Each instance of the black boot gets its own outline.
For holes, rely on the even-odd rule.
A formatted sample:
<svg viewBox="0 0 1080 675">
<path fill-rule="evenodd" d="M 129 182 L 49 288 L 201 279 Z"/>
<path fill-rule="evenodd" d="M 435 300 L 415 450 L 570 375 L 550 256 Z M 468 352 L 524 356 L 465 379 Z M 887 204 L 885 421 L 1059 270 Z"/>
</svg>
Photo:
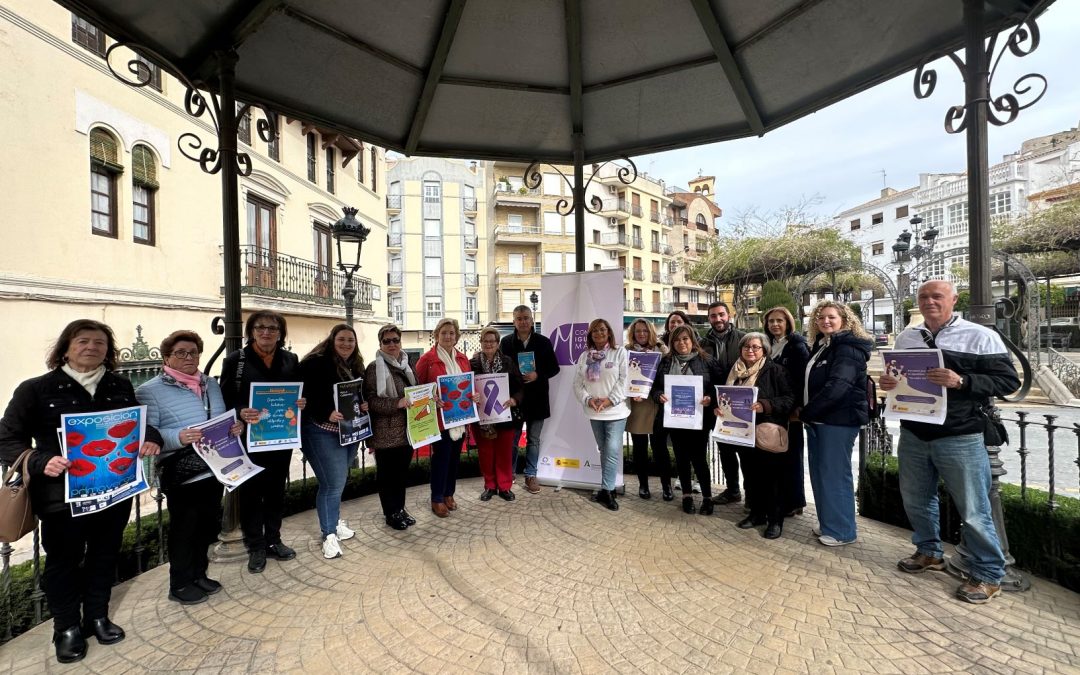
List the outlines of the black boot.
<svg viewBox="0 0 1080 675">
<path fill-rule="evenodd" d="M 671 484 L 670 479 L 666 480 L 662 480 L 662 497 L 664 501 L 672 501 L 674 498 L 674 496 Z"/>
<path fill-rule="evenodd" d="M 701 505 L 698 511 L 700 515 L 711 515 L 714 513 L 714 509 L 712 501 L 708 498 L 703 498 Z"/>
<path fill-rule="evenodd" d="M 83 621 L 83 635 L 88 635 L 93 634 L 96 638 L 99 644 L 107 645 L 116 643 L 124 639 L 126 635 L 123 629 L 111 622 L 108 617 L 103 617 L 96 619 L 88 619 Z"/>
<path fill-rule="evenodd" d="M 638 494 L 641 499 L 651 499 L 651 494 L 649 484 L 648 477 L 639 478 L 639 490 Z"/>
<path fill-rule="evenodd" d="M 762 536 L 768 539 L 776 539 L 781 537 L 783 528 L 783 521 L 781 520 L 775 522 L 769 523 L 765 530 L 763 531 Z"/>
<path fill-rule="evenodd" d="M 694 514 L 695 512 L 694 500 L 692 496 L 684 496 L 682 502 L 682 510 L 687 514 Z"/>
<path fill-rule="evenodd" d="M 61 663 L 70 663 L 78 661 L 84 658 L 87 652 L 87 644 L 79 626 L 75 625 L 63 631 L 54 631 L 53 639 L 57 660 Z"/>
<path fill-rule="evenodd" d="M 608 499 L 606 503 L 606 506 L 609 510 L 616 511 L 620 508 L 616 500 L 616 494 L 615 490 L 608 491 Z"/>
</svg>

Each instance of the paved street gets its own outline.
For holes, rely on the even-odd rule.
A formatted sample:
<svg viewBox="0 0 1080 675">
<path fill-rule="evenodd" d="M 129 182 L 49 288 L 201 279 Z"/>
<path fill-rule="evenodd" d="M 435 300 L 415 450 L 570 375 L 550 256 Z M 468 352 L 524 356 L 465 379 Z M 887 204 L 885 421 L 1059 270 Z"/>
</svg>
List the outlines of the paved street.
<svg viewBox="0 0 1080 675">
<path fill-rule="evenodd" d="M 894 562 L 910 552 L 906 531 L 861 519 L 859 544 L 839 549 L 822 548 L 810 535 L 813 513 L 789 521 L 782 539 L 773 542 L 733 526 L 743 509 L 727 506 L 711 517 L 683 515 L 675 504 L 626 496 L 618 513 L 608 512 L 577 491 L 520 493 L 517 503 L 476 501 L 482 483 L 474 479 L 459 483 L 459 512 L 439 522 L 426 507 L 426 486 L 410 489 L 408 504 L 420 523 L 404 533 L 382 526 L 376 496 L 346 502 L 342 513 L 359 531 L 341 559 L 326 562 L 318 552 L 313 511 L 286 519 L 285 538 L 299 550 L 298 560 L 270 564 L 262 575 L 249 575 L 241 565 L 211 567 L 226 589 L 205 604 L 184 608 L 166 600 L 167 570 L 161 567 L 116 588 L 111 617 L 129 630 L 126 642 L 109 647 L 92 644 L 86 661 L 70 667 L 57 666 L 50 647 L 51 626 L 43 625 L 0 649 L 0 671 L 24 673 L 57 672 L 403 672 L 578 673 L 621 672 L 905 672 L 1080 672 L 1080 596 L 1038 579 L 1029 593 L 1000 597 L 982 608 L 964 604 L 951 597 L 956 581 L 937 572 L 915 577 L 899 573 Z M 631 477 L 627 493 L 637 493 Z"/>
</svg>

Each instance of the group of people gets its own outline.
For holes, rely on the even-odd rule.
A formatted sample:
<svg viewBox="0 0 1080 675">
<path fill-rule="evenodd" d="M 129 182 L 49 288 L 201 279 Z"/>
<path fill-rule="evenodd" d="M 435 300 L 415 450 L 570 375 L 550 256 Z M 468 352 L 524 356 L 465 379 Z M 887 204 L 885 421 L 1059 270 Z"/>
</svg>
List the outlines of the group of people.
<svg viewBox="0 0 1080 675">
<path fill-rule="evenodd" d="M 456 320 L 443 318 L 433 331 L 434 346 L 411 368 L 396 325 L 382 326 L 374 359 L 365 367 L 353 328 L 340 323 L 303 360 L 284 348 L 288 328 L 284 316 L 268 310 L 251 313 L 245 325 L 246 346 L 225 357 L 220 382 L 199 372 L 203 341 L 194 331 L 177 330 L 162 341 L 163 372 L 137 389 L 115 372 L 118 350 L 110 327 L 87 318 L 67 324 L 47 357 L 48 373 L 19 384 L 0 422 L 0 458 L 9 463 L 33 445 L 28 464 L 32 510 L 39 519 L 46 559 L 42 582 L 53 623 L 57 660 L 67 663 L 84 658 L 90 636 L 102 644 L 118 643 L 126 634 L 108 616 L 111 587 L 131 500 L 75 518 L 65 500 L 64 474 L 72 464 L 62 454 L 57 433 L 62 414 L 102 412 L 141 404 L 147 409 L 145 441 L 137 450 L 140 457 L 154 456 L 169 509 L 170 600 L 193 605 L 222 589 L 208 574 L 208 550 L 219 530 L 222 486 L 196 454 L 201 423 L 231 409 L 237 414 L 229 433 L 239 437 L 261 414 L 247 401 L 251 383 L 303 381 L 301 449 L 319 480 L 316 507 L 325 558 L 341 556 L 341 543 L 356 534 L 340 516 L 341 495 L 358 446 L 340 444 L 332 385 L 364 377 L 362 411 L 370 414 L 373 434 L 366 442 L 376 459 L 378 492 L 386 525 L 401 531 L 417 522 L 406 508 L 405 489 L 412 449 L 406 430 L 406 387 L 435 382 L 440 375 L 468 372 L 508 374 L 511 421 L 443 429 L 431 449 L 431 510 L 440 519 L 455 511 L 457 464 L 467 432 L 474 434 L 485 486 L 479 500 L 512 500 L 520 434 L 525 431 L 524 489 L 536 494 L 540 433 L 550 413 L 548 381 L 560 371 L 550 340 L 535 332 L 529 307 L 514 309 L 514 332 L 502 338 L 494 327 L 481 331 L 479 351 L 470 358 L 456 348 L 461 335 Z M 782 535 L 784 518 L 803 512 L 803 433 L 818 521 L 814 533 L 825 546 L 851 545 L 857 538 L 851 456 L 858 428 L 868 422 L 867 364 L 873 347 L 859 320 L 846 305 L 826 299 L 813 308 L 806 340 L 798 333 L 791 312 L 779 306 L 763 313 L 763 333 L 736 330 L 726 303 L 714 302 L 709 309 L 710 330 L 701 340 L 682 311 L 668 315 L 662 336 L 643 318 L 630 322 L 624 345 L 617 345 L 612 327 L 602 318 L 589 323 L 586 348 L 574 368 L 574 388 L 601 455 L 601 484 L 593 499 L 616 511 L 615 483 L 625 430 L 630 432 L 641 499 L 651 499 L 649 476 L 658 475 L 664 501 L 674 500 L 668 444 L 673 446 L 685 513 L 712 514 L 715 504 L 736 504 L 745 498 L 748 514 L 736 524 L 773 540 Z M 1020 383 L 999 335 L 953 315 L 957 292 L 948 282 L 930 281 L 918 290 L 918 305 L 925 321 L 899 334 L 897 349 L 940 348 L 946 367 L 929 369 L 928 378 L 947 389 L 948 411 L 944 425 L 903 421 L 899 444 L 900 486 L 917 551 L 897 564 L 907 574 L 944 569 L 936 484 L 942 478 L 964 522 L 960 554 L 970 574 L 956 594 L 965 601 L 982 604 L 999 593 L 1005 562 L 989 508 L 990 473 L 984 438 L 988 399 L 1015 391 Z M 237 488 L 240 521 L 251 573 L 263 572 L 269 558 L 286 561 L 297 555 L 280 537 L 291 450 L 250 453 L 262 471 Z M 714 497 L 706 450 L 716 406 L 712 385 L 756 386 L 755 421 L 787 428 L 786 453 L 720 443 L 725 489 Z M 664 377 L 689 374 L 703 378 L 702 429 L 667 428 L 663 423 Z M 662 355 L 653 387 L 647 396 L 625 396 L 629 353 L 653 351 Z M 894 373 L 879 378 L 884 392 L 897 386 Z M 692 473 L 701 484 L 702 501 L 694 504 Z M 522 372 L 517 358 L 531 351 L 529 372 Z"/>
</svg>

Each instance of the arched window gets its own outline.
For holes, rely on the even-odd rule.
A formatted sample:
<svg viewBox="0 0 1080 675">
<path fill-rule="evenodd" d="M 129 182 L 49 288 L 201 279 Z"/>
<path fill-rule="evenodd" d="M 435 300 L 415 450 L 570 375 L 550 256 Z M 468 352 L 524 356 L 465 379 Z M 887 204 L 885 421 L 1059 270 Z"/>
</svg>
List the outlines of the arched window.
<svg viewBox="0 0 1080 675">
<path fill-rule="evenodd" d="M 146 145 L 135 145 L 132 150 L 133 210 L 133 241 L 154 246 L 155 241 L 156 201 L 158 186 L 156 164 L 153 152 Z"/>
<path fill-rule="evenodd" d="M 707 230 L 707 224 L 704 215 L 699 213 L 696 217 L 695 221 L 698 229 Z"/>
<path fill-rule="evenodd" d="M 103 129 L 95 128 L 90 133 L 91 224 L 93 234 L 112 237 L 117 237 L 117 198 L 118 176 L 124 171 L 120 159 L 119 143 L 113 135 Z"/>
</svg>

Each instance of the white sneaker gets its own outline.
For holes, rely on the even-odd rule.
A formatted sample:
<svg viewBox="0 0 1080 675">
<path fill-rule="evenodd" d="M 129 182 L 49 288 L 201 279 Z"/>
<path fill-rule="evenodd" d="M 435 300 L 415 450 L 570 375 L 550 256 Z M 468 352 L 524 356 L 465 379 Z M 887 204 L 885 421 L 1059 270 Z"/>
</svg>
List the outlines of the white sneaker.
<svg viewBox="0 0 1080 675">
<path fill-rule="evenodd" d="M 701 489 L 700 485 L 698 481 L 694 481 L 692 485 L 692 493 L 696 494 L 700 494 L 701 493 Z"/>
<path fill-rule="evenodd" d="M 829 535 L 821 535 L 819 538 L 819 542 L 825 546 L 834 547 L 843 546 L 855 543 L 856 539 L 845 541 L 841 541 Z"/>
<path fill-rule="evenodd" d="M 328 534 L 322 543 L 322 550 L 324 558 L 331 559 L 341 557 L 342 553 L 339 543 L 338 538 L 335 534 Z"/>
<path fill-rule="evenodd" d="M 820 537 L 822 534 L 820 527 L 821 526 L 814 526 L 812 529 L 812 534 L 816 537 Z"/>
<path fill-rule="evenodd" d="M 338 521 L 336 529 L 337 540 L 342 541 L 350 539 L 355 536 L 355 531 L 348 527 L 346 521 L 342 519 Z"/>
</svg>

